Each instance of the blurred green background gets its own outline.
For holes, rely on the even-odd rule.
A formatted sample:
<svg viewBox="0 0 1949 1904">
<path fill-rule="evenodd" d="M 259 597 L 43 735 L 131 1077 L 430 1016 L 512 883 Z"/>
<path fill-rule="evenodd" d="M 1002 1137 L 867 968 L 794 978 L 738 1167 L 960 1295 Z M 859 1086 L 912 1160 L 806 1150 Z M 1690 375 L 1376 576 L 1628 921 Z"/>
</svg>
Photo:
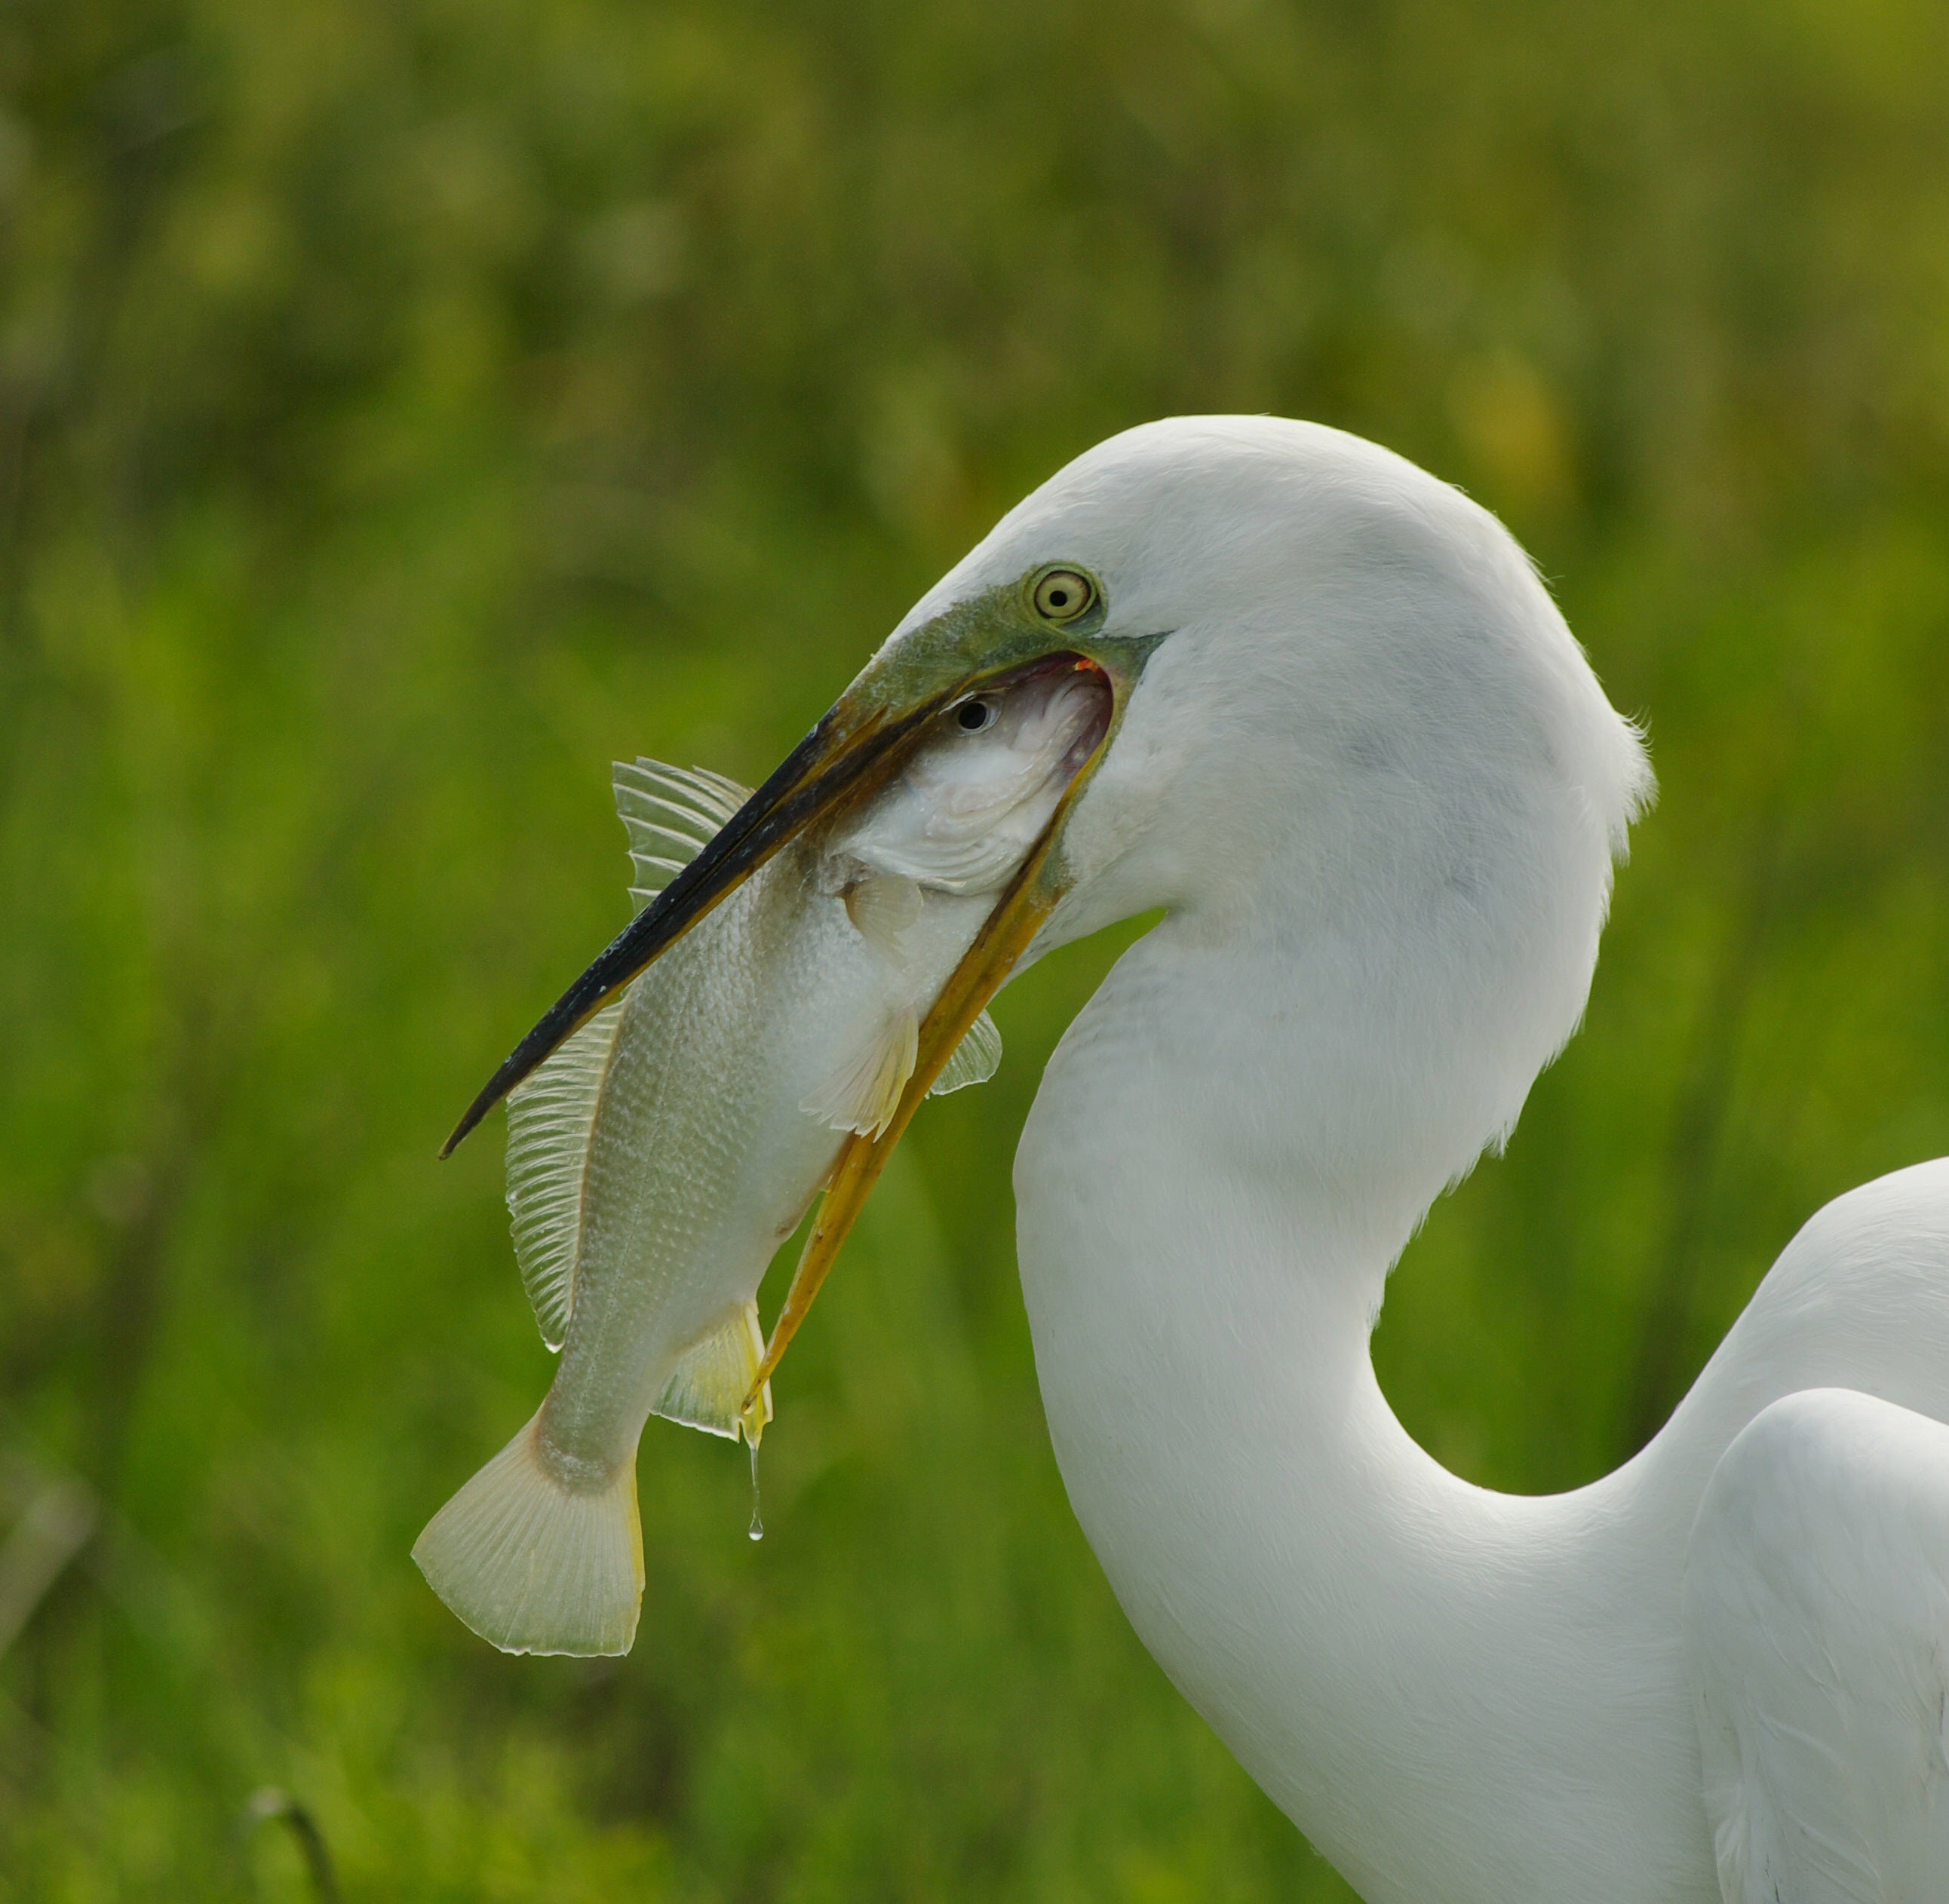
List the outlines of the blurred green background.
<svg viewBox="0 0 1949 1904">
<path fill-rule="evenodd" d="M 1949 22 L 1936 0 L 10 0 L 0 20 L 0 1899 L 291 1899 L 312 1894 L 275 1787 L 316 1823 L 347 1899 L 1329 1899 L 1348 1895 L 1176 1697 L 1133 1640 L 1069 1516 L 1046 1440 L 1013 1266 L 1008 1160 L 1045 1054 L 1115 949 L 1076 948 L 1006 995 L 1000 1076 L 928 1110 L 781 1380 L 756 1547 L 741 1451 L 653 1422 L 640 1464 L 649 1584 L 635 1654 L 619 1665 L 501 1658 L 444 1612 L 406 1558 L 422 1520 L 531 1410 L 550 1372 L 514 1275 L 500 1199 L 499 1120 L 444 1166 L 434 1148 L 491 1064 L 627 912 L 607 763 L 641 752 L 757 778 L 810 722 L 912 598 L 1015 499 L 1100 436 L 1160 413 L 1270 409 L 1369 433 L 1469 488 L 1535 551 L 1618 705 L 1646 719 L 1664 790 L 1624 873 L 1585 1032 L 1540 1086 L 1510 1150 L 1438 1209 L 1398 1272 L 1376 1353 L 1403 1418 L 1444 1461 L 1488 1483 L 1552 1489 L 1597 1474 L 1652 1430 L 1798 1222 L 1842 1188 L 1949 1148 Z"/>
</svg>

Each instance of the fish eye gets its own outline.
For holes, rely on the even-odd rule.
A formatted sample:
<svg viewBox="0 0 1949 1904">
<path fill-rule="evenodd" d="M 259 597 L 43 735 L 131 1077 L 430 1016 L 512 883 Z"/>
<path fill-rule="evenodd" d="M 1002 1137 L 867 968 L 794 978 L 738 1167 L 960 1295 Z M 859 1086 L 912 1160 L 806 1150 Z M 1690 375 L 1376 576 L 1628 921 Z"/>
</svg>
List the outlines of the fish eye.
<svg viewBox="0 0 1949 1904">
<path fill-rule="evenodd" d="M 971 734 L 981 732 L 992 725 L 996 718 L 996 710 L 992 703 L 978 697 L 962 701 L 955 712 L 957 725 L 964 733 Z"/>
<path fill-rule="evenodd" d="M 1072 622 L 1090 607 L 1095 597 L 1095 587 L 1086 576 L 1072 569 L 1057 568 L 1046 572 L 1036 584 L 1032 598 L 1037 613 L 1046 620 L 1059 623 Z"/>
</svg>

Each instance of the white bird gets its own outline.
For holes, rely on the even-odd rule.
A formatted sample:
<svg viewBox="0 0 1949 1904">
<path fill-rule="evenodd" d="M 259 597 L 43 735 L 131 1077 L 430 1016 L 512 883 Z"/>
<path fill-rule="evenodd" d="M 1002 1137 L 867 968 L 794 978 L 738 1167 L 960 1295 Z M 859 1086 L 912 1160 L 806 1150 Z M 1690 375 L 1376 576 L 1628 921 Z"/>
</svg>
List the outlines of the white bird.
<svg viewBox="0 0 1949 1904">
<path fill-rule="evenodd" d="M 1579 1021 L 1624 833 L 1652 787 L 1638 733 L 1615 713 L 1522 550 L 1488 513 L 1397 456 L 1323 427 L 1223 417 L 1152 424 L 1090 451 L 1018 507 L 912 610 L 832 714 L 508 1061 L 473 1114 L 781 843 L 882 771 L 917 723 L 981 682 L 1058 651 L 1104 670 L 1117 697 L 1111 733 L 927 1026 L 902 1117 L 840 1166 L 819 1225 L 810 1288 L 954 1039 L 1017 962 L 1117 920 L 1162 909 L 1065 1036 L 1044 1076 L 1016 1159 L 1021 1269 L 1049 1426 L 1073 1508 L 1143 1642 L 1255 1778 L 1371 1904 L 1926 1904 L 1949 1894 L 1949 1163 L 1919 1164 L 1829 1204 L 1794 1239 L 1663 1432 L 1617 1473 L 1566 1495 L 1516 1498 L 1463 1483 L 1414 1444 L 1382 1395 L 1368 1350 L 1388 1272 L 1432 1200 L 1508 1138 L 1531 1083 Z"/>
</svg>

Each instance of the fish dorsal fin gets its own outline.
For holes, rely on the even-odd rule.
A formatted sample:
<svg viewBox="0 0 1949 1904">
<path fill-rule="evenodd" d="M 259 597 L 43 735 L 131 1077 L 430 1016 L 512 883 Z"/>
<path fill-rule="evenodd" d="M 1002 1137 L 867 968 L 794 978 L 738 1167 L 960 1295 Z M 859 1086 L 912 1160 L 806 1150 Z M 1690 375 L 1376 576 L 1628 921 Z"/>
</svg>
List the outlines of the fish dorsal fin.
<svg viewBox="0 0 1949 1904">
<path fill-rule="evenodd" d="M 617 812 L 628 833 L 634 876 L 630 896 L 639 912 L 745 803 L 750 790 L 723 776 L 700 768 L 685 770 L 641 756 L 636 762 L 614 763 L 612 781 Z"/>
<path fill-rule="evenodd" d="M 506 1194 L 518 1263 L 544 1341 L 552 1351 L 560 1350 L 573 1312 L 585 1193 L 586 1153 L 624 1005 L 620 1000 L 598 1012 L 571 1036 L 508 1098 L 508 1129 L 506 1159 Z"/>
<path fill-rule="evenodd" d="M 673 1421 L 735 1440 L 741 1432 L 755 1446 L 764 1426 L 772 1418 L 769 1381 L 760 1393 L 753 1420 L 740 1413 L 763 1358 L 764 1340 L 755 1303 L 748 1300 L 730 1304 L 679 1359 L 654 1405 L 654 1412 Z"/>
<path fill-rule="evenodd" d="M 593 1016 L 509 1096 L 506 1192 L 518 1262 L 544 1342 L 558 1350 L 572 1317 L 583 1212 L 587 1151 L 623 1007 L 620 1000 Z M 685 770 L 642 758 L 613 769 L 617 809 L 629 833 L 636 879 L 630 896 L 640 910 L 744 803 L 747 792 L 734 781 L 701 769 Z"/>
<path fill-rule="evenodd" d="M 940 1095 L 989 1080 L 998 1068 L 1002 1053 L 1002 1036 L 990 1014 L 985 1010 L 980 1014 L 952 1054 L 931 1088 L 930 1095 Z"/>
</svg>

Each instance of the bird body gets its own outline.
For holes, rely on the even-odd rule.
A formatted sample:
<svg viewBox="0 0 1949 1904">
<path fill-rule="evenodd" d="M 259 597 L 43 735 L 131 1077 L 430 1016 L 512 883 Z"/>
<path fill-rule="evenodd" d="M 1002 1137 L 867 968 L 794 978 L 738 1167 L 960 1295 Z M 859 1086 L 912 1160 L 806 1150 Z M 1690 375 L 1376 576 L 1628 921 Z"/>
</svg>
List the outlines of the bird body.
<svg viewBox="0 0 1949 1904">
<path fill-rule="evenodd" d="M 1793 1244 L 1665 1431 L 1631 1463 L 1584 1489 L 1541 1499 L 1494 1494 L 1450 1476 L 1400 1428 L 1375 1378 L 1366 1343 L 1382 1274 L 1413 1225 L 1407 1198 L 1391 1235 L 1217 1163 L 1192 1106 L 1211 1099 L 1155 1055 L 1169 1008 L 1152 961 L 1177 964 L 1153 933 L 1099 993 L 1052 1061 L 1016 1165 L 1023 1276 L 1049 1427 L 1072 1504 L 1127 1613 L 1149 1650 L 1265 1789 L 1368 1899 L 1667 1904 L 1720 1896 L 1696 1714 L 1699 1640 L 1686 1598 L 1687 1544 L 1721 1456 L 1769 1402 L 1838 1384 L 1939 1417 L 1949 1412 L 1949 1164 L 1927 1164 L 1859 1190 L 1824 1211 Z M 1902 1589 L 1932 1609 L 1936 1646 L 1949 1637 L 1942 1561 Z M 1923 1676 L 1912 1746 L 1949 1781 Z M 1783 1897 L 1935 1899 L 1949 1891 L 1783 1891 Z M 1226 1266 L 1189 1302 L 1180 1278 L 1192 1261 Z M 1816 1522 L 1820 1552 L 1852 1557 L 1857 1540 Z M 1933 1548 L 1904 1517 L 1902 1542 L 1943 1554 L 1939 1469 Z M 1842 1316 L 1905 1316 L 1902 1331 L 1848 1328 Z M 1776 1691 L 1748 1669 L 1737 1684 L 1764 1708 Z M 1223 1063 L 1213 1066 L 1211 1097 L 1229 1095 Z M 1931 1804 L 1938 1852 L 1948 1813 Z M 1942 1651 L 1919 1660 L 1940 1682 Z M 1734 1904 L 1772 1894 L 1727 1888 Z"/>
<path fill-rule="evenodd" d="M 1509 1138 L 1531 1084 L 1584 1011 L 1618 856 L 1652 786 L 1638 731 L 1615 713 L 1527 558 L 1489 514 L 1397 456 L 1335 430 L 1269 418 L 1202 418 L 1152 424 L 1099 444 L 1035 492 L 913 609 L 842 700 L 624 946 L 604 954 L 477 1101 L 477 1113 L 580 999 L 671 940 L 930 709 L 1034 653 L 1074 650 L 1112 686 L 1115 715 L 1052 818 L 1034 894 L 1009 898 L 975 940 L 919 1034 L 986 995 L 1017 962 L 1121 919 L 1161 912 L 1071 1027 L 1049 1063 L 1015 1160 L 1021 1275 L 1051 1437 L 1076 1514 L 1144 1643 L 1253 1775 L 1372 1904 L 1944 1904 L 1949 1871 L 1949 1162 L 1919 1164 L 1829 1204 L 1795 1238 L 1663 1431 L 1615 1474 L 1565 1495 L 1512 1497 L 1453 1477 L 1412 1441 L 1380 1391 L 1369 1350 L 1388 1272 L 1433 1200 Z"/>
<path fill-rule="evenodd" d="M 1715 1466 L 1690 1545 L 1686 1569 L 1688 1666 L 1700 1722 L 1705 1788 L 1721 1881 L 1728 1898 L 1903 1899 L 1941 1896 L 1949 1882 L 1949 1669 L 1941 1639 L 1949 1621 L 1949 1426 L 1855 1388 L 1807 1388 L 1789 1394 L 1755 1415 Z M 1939 1180 L 1923 1193 L 1940 1203 Z"/>
<path fill-rule="evenodd" d="M 1132 433 L 1116 473 L 1071 486 L 1060 543 L 1117 568 L 1089 533 L 1093 508 L 1130 533 L 1115 482 L 1169 495 L 1200 452 L 1230 455 L 1273 528 L 1237 539 L 1289 582 L 1264 586 L 1264 633 L 1236 610 L 1254 592 L 1238 546 L 1172 564 L 1175 598 L 1152 612 L 1184 630 L 1161 647 L 1070 828 L 1083 930 L 1093 892 L 1167 913 L 1121 961 L 1052 1058 L 1016 1160 L 1021 1266 L 1049 1428 L 1073 1506 L 1133 1624 L 1180 1690 L 1369 1904 L 1668 1904 L 1725 1896 L 1734 1904 L 1949 1898 L 1949 1761 L 1944 1758 L 1942 1677 L 1949 1652 L 1948 1465 L 1949 1285 L 1949 1163 L 1926 1163 L 1840 1199 L 1797 1238 L 1663 1432 L 1631 1462 L 1592 1486 L 1553 1498 L 1502 1496 L 1460 1482 L 1415 1446 L 1382 1395 L 1368 1350 L 1388 1272 L 1432 1199 L 1507 1135 L 1529 1083 L 1581 1016 L 1608 894 L 1610 853 L 1646 789 L 1634 738 L 1608 710 L 1550 600 L 1500 527 L 1453 492 L 1370 446 L 1293 425 L 1229 420 Z M 1885 1673 L 1859 1701 L 1881 1734 L 1863 1741 L 1834 1719 L 1816 1756 L 1926 1766 L 1891 1809 L 1932 1856 L 1887 1889 L 1827 1887 L 1798 1865 L 1776 1893 L 1736 1851 L 1733 1797 L 1767 1778 L 1769 1761 L 1721 1746 L 1708 1793 L 1698 1711 L 1736 1592 L 1762 1561 L 1730 1528 L 1752 1464 L 1721 1461 L 1770 1403 L 1837 1386 L 1914 1411 L 1893 1444 L 1922 1472 L 1879 1496 L 1909 1577 L 1852 1604 L 1861 1545 L 1835 1512 L 1810 1502 L 1808 1536 L 1834 1561 L 1807 1592 L 1839 1626 L 1869 1627 L 1890 1592 L 1910 1609 L 1907 1648 L 1862 1649 Z M 1762 1738 L 1800 1710 L 1814 1642 L 1782 1662 L 1747 1622 L 1750 1657 L 1725 1673 Z M 1187 759 L 1138 831 L 1117 812 L 1119 772 L 1144 775 L 1150 750 Z M 1236 498 L 1205 518 L 1181 502 L 1170 512 L 1179 539 L 1241 518 Z M 1854 1449 L 1832 1452 L 1826 1500 L 1845 1500 Z M 1854 1828 L 1870 1848 L 1896 1827 L 1864 1816 Z M 1714 1592 L 1686 1592 L 1689 1544 Z M 1197 604 L 1222 600 L 1204 654 Z M 1226 671 L 1254 684 L 1248 695 L 1207 683 Z M 1285 756 L 1276 805 L 1257 795 Z"/>
</svg>

